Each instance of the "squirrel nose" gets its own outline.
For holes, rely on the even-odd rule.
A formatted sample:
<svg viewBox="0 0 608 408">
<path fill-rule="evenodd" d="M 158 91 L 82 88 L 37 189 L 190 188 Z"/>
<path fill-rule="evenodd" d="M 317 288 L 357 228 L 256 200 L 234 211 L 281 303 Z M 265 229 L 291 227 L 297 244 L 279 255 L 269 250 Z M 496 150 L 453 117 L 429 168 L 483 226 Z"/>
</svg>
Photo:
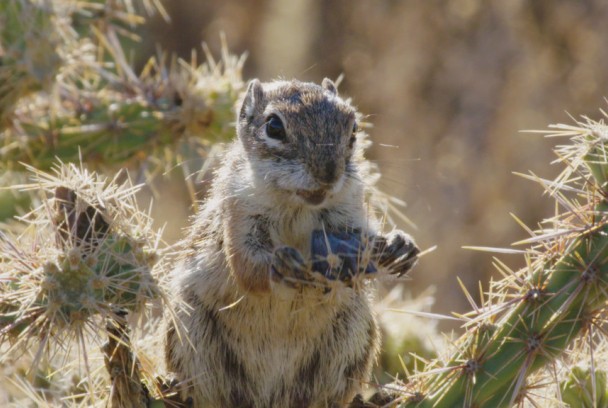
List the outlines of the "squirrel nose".
<svg viewBox="0 0 608 408">
<path fill-rule="evenodd" d="M 318 176 L 317 179 L 318 182 L 325 185 L 330 185 L 334 183 L 337 179 L 338 174 L 337 169 L 336 163 L 332 161 L 326 163 L 324 167 Z"/>
</svg>

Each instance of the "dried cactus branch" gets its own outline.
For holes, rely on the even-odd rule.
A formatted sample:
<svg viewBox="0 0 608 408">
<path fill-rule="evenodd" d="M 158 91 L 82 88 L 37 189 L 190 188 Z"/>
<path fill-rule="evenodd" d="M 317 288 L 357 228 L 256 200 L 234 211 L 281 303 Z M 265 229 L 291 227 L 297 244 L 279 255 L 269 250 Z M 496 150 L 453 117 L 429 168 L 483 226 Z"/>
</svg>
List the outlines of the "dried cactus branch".
<svg viewBox="0 0 608 408">
<path fill-rule="evenodd" d="M 150 401 L 150 396 L 142 381 L 139 362 L 133 354 L 129 336 L 129 330 L 125 319 L 127 312 L 116 311 L 115 315 L 118 319 L 113 318 L 109 319 L 106 328 L 109 338 L 108 342 L 103 347 L 105 367 L 110 376 L 111 386 L 110 404 L 111 408 L 148 408 Z"/>
</svg>

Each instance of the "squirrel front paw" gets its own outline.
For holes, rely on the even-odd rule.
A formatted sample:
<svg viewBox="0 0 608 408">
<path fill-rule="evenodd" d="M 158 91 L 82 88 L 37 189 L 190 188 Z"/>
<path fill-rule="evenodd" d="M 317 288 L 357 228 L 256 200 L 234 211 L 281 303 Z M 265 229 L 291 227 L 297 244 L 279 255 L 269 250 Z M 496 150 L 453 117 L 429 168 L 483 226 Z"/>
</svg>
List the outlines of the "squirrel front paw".
<svg viewBox="0 0 608 408">
<path fill-rule="evenodd" d="M 273 282 L 282 283 L 292 288 L 311 287 L 326 288 L 334 286 L 338 281 L 347 286 L 353 286 L 357 278 L 369 279 L 373 277 L 377 270 L 376 266 L 383 268 L 389 273 L 401 276 L 407 273 L 416 263 L 418 259 L 419 250 L 410 236 L 399 230 L 386 235 L 367 236 L 360 231 L 338 232 L 329 233 L 321 230 L 313 231 L 311 243 L 312 261 L 306 261 L 297 249 L 286 246 L 277 248 L 273 254 L 270 270 L 270 275 Z"/>
<path fill-rule="evenodd" d="M 372 273 L 376 271 L 372 265 L 364 264 L 359 265 L 360 258 L 358 250 L 359 241 L 355 239 L 345 239 L 332 234 L 325 237 L 322 242 L 318 239 L 312 239 L 312 261 L 306 261 L 297 249 L 287 246 L 279 247 L 274 251 L 270 268 L 270 277 L 273 282 L 280 283 L 292 288 L 313 287 L 329 293 L 336 282 L 340 282 L 348 286 L 352 286 L 352 279 L 359 274 Z M 315 232 L 315 237 L 319 239 L 319 233 Z"/>
<path fill-rule="evenodd" d="M 375 236 L 373 244 L 373 256 L 379 266 L 387 269 L 389 273 L 401 276 L 407 273 L 417 262 L 420 251 L 411 237 L 407 234 L 400 230 L 396 230 L 384 236 Z"/>
<path fill-rule="evenodd" d="M 304 284 L 310 283 L 313 280 L 309 270 L 309 267 L 298 250 L 288 246 L 284 246 L 276 249 L 273 254 L 270 270 L 271 281 L 284 283 L 288 286 L 295 288 L 301 287 Z"/>
</svg>

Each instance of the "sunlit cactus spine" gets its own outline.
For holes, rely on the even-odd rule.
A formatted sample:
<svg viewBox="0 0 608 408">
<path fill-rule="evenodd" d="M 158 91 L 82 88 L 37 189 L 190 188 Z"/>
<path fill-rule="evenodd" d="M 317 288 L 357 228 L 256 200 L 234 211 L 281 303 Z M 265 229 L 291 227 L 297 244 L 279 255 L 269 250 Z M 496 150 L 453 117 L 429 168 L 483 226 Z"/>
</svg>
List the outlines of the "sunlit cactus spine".
<svg viewBox="0 0 608 408">
<path fill-rule="evenodd" d="M 400 407 L 508 407 L 516 404 L 535 403 L 539 384 L 531 381 L 532 375 L 542 369 L 550 368 L 559 358 L 565 358 L 586 343 L 575 340 L 584 335 L 589 351 L 597 348 L 598 337 L 594 333 L 600 330 L 605 319 L 608 296 L 608 205 L 606 201 L 608 173 L 608 127 L 602 123 L 588 120 L 573 126 L 556 125 L 550 136 L 571 136 L 571 143 L 557 148 L 556 152 L 567 169 L 554 181 L 542 180 L 535 176 L 526 176 L 540 182 L 556 200 L 561 213 L 545 223 L 552 224 L 525 241 L 531 247 L 526 251 L 527 267 L 515 273 L 496 261 L 505 278 L 491 285 L 487 302 L 463 317 L 467 331 L 458 341 L 452 356 L 411 377 Z M 605 386 L 602 377 L 589 374 L 598 387 Z M 592 406 L 598 406 L 597 394 L 590 393 Z M 598 363 L 590 351 L 591 368 Z M 553 379 L 544 384 L 558 381 Z"/>
</svg>

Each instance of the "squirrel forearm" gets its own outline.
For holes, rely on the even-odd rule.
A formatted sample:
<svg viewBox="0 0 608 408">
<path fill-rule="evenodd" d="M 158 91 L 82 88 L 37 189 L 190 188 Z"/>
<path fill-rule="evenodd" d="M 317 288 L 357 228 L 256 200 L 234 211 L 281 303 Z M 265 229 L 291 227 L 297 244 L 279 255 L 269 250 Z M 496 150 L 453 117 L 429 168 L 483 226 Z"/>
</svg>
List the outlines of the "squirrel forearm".
<svg viewBox="0 0 608 408">
<path fill-rule="evenodd" d="M 229 263 L 232 274 L 240 289 L 245 292 L 262 294 L 270 292 L 270 280 L 269 276 L 270 254 L 264 254 L 253 257 L 239 250 L 229 251 Z"/>
<path fill-rule="evenodd" d="M 269 272 L 272 256 L 272 244 L 268 236 L 265 221 L 254 216 L 236 215 L 225 225 L 225 238 L 227 259 L 230 267 L 230 272 L 241 290 L 247 293 L 268 293 L 270 289 L 270 277 Z M 250 231 L 244 235 L 242 231 Z"/>
</svg>

